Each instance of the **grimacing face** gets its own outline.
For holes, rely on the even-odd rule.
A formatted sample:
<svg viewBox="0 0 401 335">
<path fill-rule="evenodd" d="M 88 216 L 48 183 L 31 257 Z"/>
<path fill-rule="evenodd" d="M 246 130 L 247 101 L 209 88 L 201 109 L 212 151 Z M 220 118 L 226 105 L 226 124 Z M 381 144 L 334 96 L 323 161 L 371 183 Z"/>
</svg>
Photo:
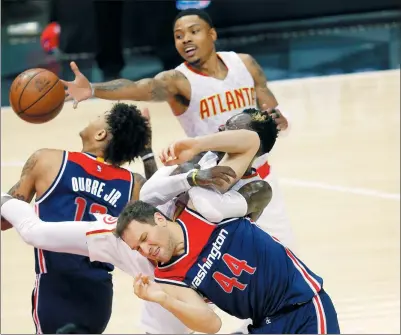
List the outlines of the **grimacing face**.
<svg viewBox="0 0 401 335">
<path fill-rule="evenodd" d="M 177 20 L 174 27 L 174 35 L 175 45 L 178 52 L 184 60 L 191 64 L 196 64 L 207 59 L 214 49 L 214 43 L 217 38 L 217 34 L 214 28 L 211 28 L 206 22 L 196 15 L 188 15 Z"/>
<path fill-rule="evenodd" d="M 128 225 L 122 236 L 123 241 L 133 250 L 137 250 L 142 255 L 148 259 L 160 262 L 167 262 L 172 258 L 174 250 L 174 245 L 172 237 L 167 225 L 167 221 L 165 217 L 159 213 L 155 213 L 154 216 L 155 225 L 151 225 L 146 223 L 142 223 L 134 220 Z"/>
</svg>

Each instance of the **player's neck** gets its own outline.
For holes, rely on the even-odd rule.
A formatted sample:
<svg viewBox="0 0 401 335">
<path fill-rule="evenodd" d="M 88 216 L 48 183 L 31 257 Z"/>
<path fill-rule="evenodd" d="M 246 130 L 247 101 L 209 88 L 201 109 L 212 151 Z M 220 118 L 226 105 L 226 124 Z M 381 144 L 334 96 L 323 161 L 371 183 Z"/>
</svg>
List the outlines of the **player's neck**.
<svg viewBox="0 0 401 335">
<path fill-rule="evenodd" d="M 193 65 L 193 67 L 202 73 L 211 77 L 221 77 L 226 75 L 228 70 L 224 63 L 221 61 L 217 54 L 218 53 L 212 53 L 208 59 L 204 62 L 198 65 Z"/>
<path fill-rule="evenodd" d="M 185 251 L 185 244 L 184 233 L 181 227 L 178 223 L 174 222 L 169 222 L 170 227 L 169 227 L 174 243 L 174 247 L 173 256 L 177 256 L 182 255 Z"/>
<path fill-rule="evenodd" d="M 103 157 L 103 150 L 98 148 L 96 148 L 93 146 L 87 145 L 83 145 L 82 151 L 80 152 L 84 152 L 97 157 Z"/>
</svg>

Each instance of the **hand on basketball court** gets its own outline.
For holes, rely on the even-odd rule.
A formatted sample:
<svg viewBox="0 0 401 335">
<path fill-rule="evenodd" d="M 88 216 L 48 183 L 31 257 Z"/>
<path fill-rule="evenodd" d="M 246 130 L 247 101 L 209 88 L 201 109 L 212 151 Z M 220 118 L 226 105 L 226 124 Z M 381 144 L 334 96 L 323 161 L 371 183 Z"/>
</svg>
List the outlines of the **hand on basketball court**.
<svg viewBox="0 0 401 335">
<path fill-rule="evenodd" d="M 84 100 L 89 99 L 92 95 L 92 89 L 89 81 L 80 71 L 78 67 L 75 62 L 70 62 L 71 69 L 75 75 L 74 81 L 66 82 L 68 81 L 61 80 L 65 87 L 66 97 L 65 101 L 73 100 L 73 108 L 76 109 L 78 105 L 78 103 Z"/>
<path fill-rule="evenodd" d="M 162 150 L 159 156 L 162 163 L 167 166 L 173 166 L 171 165 L 181 164 L 190 160 L 200 153 L 196 145 L 197 141 L 193 138 L 185 138 L 187 139 L 180 140 L 175 142 L 168 147 Z"/>
<path fill-rule="evenodd" d="M 134 293 L 141 299 L 154 302 L 160 303 L 164 301 L 168 296 L 164 291 L 160 285 L 151 280 L 150 280 L 148 276 L 144 276 L 140 274 L 135 277 L 134 282 Z"/>
<path fill-rule="evenodd" d="M 268 108 L 266 104 L 263 104 L 262 106 L 262 110 L 266 113 L 273 118 L 277 125 L 277 129 L 284 131 L 285 130 L 288 128 L 288 121 L 278 109 L 272 108 Z"/>
</svg>

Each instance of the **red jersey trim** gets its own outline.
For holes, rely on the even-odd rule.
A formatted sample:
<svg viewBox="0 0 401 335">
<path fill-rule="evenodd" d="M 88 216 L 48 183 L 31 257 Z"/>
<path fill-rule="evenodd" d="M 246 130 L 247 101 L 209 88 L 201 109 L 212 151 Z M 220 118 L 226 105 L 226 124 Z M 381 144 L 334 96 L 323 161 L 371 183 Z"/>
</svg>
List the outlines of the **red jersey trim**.
<svg viewBox="0 0 401 335">
<path fill-rule="evenodd" d="M 209 75 L 202 72 L 198 70 L 193 67 L 186 61 L 185 60 L 184 64 L 189 70 L 199 75 L 207 77 L 211 77 Z M 229 69 L 227 65 L 221 57 L 217 54 L 217 56 L 227 69 L 229 72 Z"/>
<path fill-rule="evenodd" d="M 100 179 L 105 180 L 114 180 L 118 179 L 130 182 L 132 182 L 131 176 L 131 172 L 125 169 L 118 167 L 113 166 L 99 161 L 91 157 L 79 152 L 70 152 L 68 156 L 68 161 L 77 164 L 89 174 Z"/>
</svg>

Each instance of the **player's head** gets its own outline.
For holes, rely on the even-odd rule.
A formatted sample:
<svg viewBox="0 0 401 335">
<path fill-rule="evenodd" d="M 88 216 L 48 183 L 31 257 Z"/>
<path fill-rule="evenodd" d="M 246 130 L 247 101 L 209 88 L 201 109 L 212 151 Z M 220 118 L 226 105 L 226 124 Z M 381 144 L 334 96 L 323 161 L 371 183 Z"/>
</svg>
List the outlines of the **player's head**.
<svg viewBox="0 0 401 335">
<path fill-rule="evenodd" d="M 138 250 L 141 254 L 149 259 L 161 262 L 166 262 L 170 260 L 173 255 L 176 245 L 175 240 L 169 227 L 169 221 L 158 209 L 153 206 L 141 201 L 137 201 L 127 204 L 119 216 L 114 235 L 120 238 L 133 250 Z"/>
<path fill-rule="evenodd" d="M 261 142 L 261 146 L 258 155 L 269 153 L 273 147 L 277 139 L 278 133 L 277 125 L 272 117 L 258 109 L 252 108 L 249 108 L 242 111 L 244 112 L 235 115 L 226 121 L 226 124 L 219 129 L 220 131 L 225 130 L 245 129 L 249 129 L 254 131 L 258 133 Z"/>
<path fill-rule="evenodd" d="M 85 151 L 94 151 L 105 159 L 109 163 L 118 166 L 132 161 L 140 155 L 150 141 L 151 131 L 149 123 L 147 119 L 143 117 L 139 109 L 134 105 L 130 105 L 123 103 L 116 103 L 110 110 L 100 115 L 94 120 L 84 129 L 80 133 Z"/>
<path fill-rule="evenodd" d="M 215 42 L 217 38 L 217 33 L 210 17 L 205 11 L 197 9 L 188 9 L 180 12 L 175 18 L 173 26 L 175 45 L 178 52 L 181 56 L 183 58 L 191 64 L 196 65 L 207 60 L 211 54 L 215 51 Z"/>
</svg>

